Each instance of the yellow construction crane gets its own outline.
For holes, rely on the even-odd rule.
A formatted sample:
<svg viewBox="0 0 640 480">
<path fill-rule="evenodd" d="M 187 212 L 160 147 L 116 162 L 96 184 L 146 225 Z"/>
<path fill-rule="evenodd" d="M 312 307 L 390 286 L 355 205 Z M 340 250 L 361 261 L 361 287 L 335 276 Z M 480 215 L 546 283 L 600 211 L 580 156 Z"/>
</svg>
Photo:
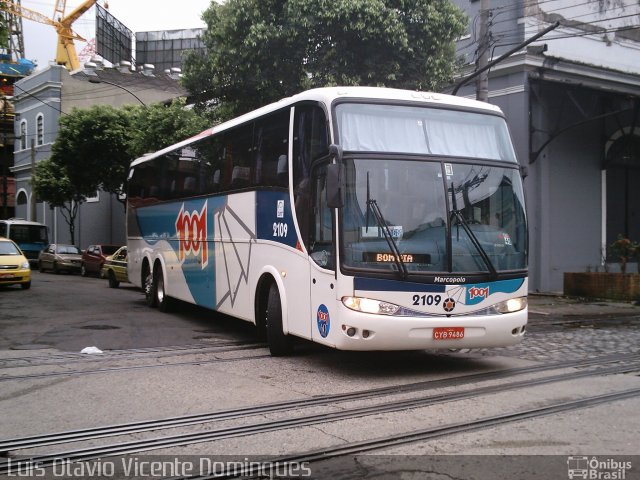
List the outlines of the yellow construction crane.
<svg viewBox="0 0 640 480">
<path fill-rule="evenodd" d="M 58 38 L 56 58 L 56 63 L 60 65 L 64 65 L 68 70 L 73 71 L 80 68 L 79 62 L 74 43 L 74 40 L 86 40 L 84 38 L 72 30 L 72 24 L 83 14 L 95 4 L 99 0 L 85 0 L 69 14 L 65 15 L 66 0 L 57 0 L 54 9 L 54 18 L 52 19 L 40 13 L 21 6 L 20 0 L 0 0 L 0 10 L 8 12 L 26 19 L 53 26 L 58 34 Z"/>
</svg>

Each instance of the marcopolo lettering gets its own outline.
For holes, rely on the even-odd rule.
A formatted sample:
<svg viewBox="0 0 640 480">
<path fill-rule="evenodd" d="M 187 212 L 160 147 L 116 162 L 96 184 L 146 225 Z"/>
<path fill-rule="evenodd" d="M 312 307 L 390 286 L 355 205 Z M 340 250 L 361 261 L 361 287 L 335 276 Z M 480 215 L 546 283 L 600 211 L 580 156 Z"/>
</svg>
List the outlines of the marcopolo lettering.
<svg viewBox="0 0 640 480">
<path fill-rule="evenodd" d="M 443 277 L 437 276 L 434 278 L 434 282 L 437 283 L 455 284 L 458 283 L 466 283 L 466 277 Z"/>
</svg>

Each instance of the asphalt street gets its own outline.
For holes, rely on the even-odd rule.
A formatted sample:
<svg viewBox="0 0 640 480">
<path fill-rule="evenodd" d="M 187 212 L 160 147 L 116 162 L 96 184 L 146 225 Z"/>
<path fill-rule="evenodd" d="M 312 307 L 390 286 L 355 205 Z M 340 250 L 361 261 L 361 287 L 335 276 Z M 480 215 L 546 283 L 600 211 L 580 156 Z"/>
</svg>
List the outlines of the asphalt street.
<svg viewBox="0 0 640 480">
<path fill-rule="evenodd" d="M 103 478 L 163 478 L 208 473 L 233 459 L 290 460 L 289 478 L 425 478 L 425 472 L 436 472 L 429 478 L 566 478 L 570 471 L 578 475 L 583 458 L 596 459 L 586 474 L 625 474 L 618 478 L 639 478 L 640 460 L 636 455 L 640 428 L 639 329 L 640 307 L 626 303 L 590 302 L 536 294 L 530 298 L 530 321 L 524 343 L 512 347 L 472 351 L 340 352 L 299 340 L 293 357 L 273 358 L 255 336 L 251 325 L 182 303 L 169 315 L 146 307 L 142 293 L 128 284 L 111 290 L 104 279 L 34 272 L 31 290 L 0 289 L 0 478 L 14 478 L 27 458 L 33 462 L 22 478 L 98 478 L 86 470 L 100 458 Z M 55 432 L 75 432 L 76 440 L 42 440 Z M 130 424 L 136 424 L 136 431 L 95 432 Z M 78 470 L 64 471 L 62 458 L 75 459 Z M 102 353 L 80 354 L 85 347 L 97 347 Z M 158 472 L 145 470 L 155 459 Z M 120 467 L 112 476 L 108 469 Z"/>
</svg>

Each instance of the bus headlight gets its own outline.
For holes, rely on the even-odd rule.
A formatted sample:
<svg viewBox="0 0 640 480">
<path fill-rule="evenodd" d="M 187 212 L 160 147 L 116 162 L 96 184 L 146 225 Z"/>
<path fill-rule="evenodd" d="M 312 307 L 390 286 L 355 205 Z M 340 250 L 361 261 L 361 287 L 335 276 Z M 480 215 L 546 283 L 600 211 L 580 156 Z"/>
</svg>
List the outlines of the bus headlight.
<svg viewBox="0 0 640 480">
<path fill-rule="evenodd" d="M 494 308 L 497 313 L 505 314 L 506 313 L 512 313 L 525 309 L 528 303 L 527 297 L 517 297 L 499 303 L 493 306 L 493 310 Z"/>
<path fill-rule="evenodd" d="M 360 312 L 373 314 L 394 315 L 400 308 L 398 305 L 371 299 L 359 297 L 343 297 L 342 300 L 343 304 L 348 308 Z"/>
</svg>

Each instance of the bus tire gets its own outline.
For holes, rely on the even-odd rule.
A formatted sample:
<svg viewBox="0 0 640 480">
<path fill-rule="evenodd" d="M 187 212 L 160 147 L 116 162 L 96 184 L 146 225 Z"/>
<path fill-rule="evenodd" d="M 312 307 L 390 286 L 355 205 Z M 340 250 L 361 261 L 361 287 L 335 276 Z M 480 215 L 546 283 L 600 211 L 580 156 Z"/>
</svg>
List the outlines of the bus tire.
<svg viewBox="0 0 640 480">
<path fill-rule="evenodd" d="M 265 319 L 269 349 L 272 356 L 284 356 L 289 355 L 293 352 L 292 338 L 283 332 L 282 319 L 282 308 L 277 285 L 273 282 L 270 287 L 265 315 Z"/>
<path fill-rule="evenodd" d="M 143 268 L 142 279 L 142 283 L 143 289 L 145 296 L 145 300 L 148 306 L 152 308 L 157 306 L 156 297 L 154 277 L 152 273 L 148 264 L 145 264 Z"/>
<path fill-rule="evenodd" d="M 154 289 L 156 300 L 156 304 L 159 310 L 163 312 L 168 312 L 171 308 L 171 299 L 166 295 L 165 284 L 162 269 L 159 267 L 156 274 L 154 276 Z"/>
</svg>

